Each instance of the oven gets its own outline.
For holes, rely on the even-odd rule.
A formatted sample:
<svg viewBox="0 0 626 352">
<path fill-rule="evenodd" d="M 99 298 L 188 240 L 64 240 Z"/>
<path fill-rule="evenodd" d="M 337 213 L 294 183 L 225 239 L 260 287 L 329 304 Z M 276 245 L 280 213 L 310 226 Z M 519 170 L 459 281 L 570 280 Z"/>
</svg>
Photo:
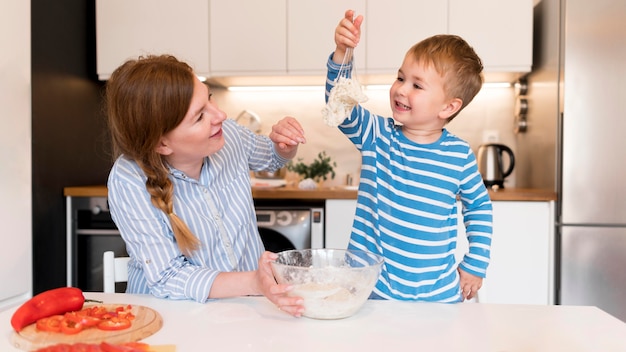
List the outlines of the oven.
<svg viewBox="0 0 626 352">
<path fill-rule="evenodd" d="M 127 256 L 126 247 L 111 217 L 106 197 L 67 197 L 67 221 L 68 225 L 67 234 L 67 285 L 77 287 L 84 291 L 99 292 L 103 291 L 102 255 L 106 251 L 113 251 L 116 256 Z M 126 288 L 126 283 L 116 283 L 116 292 L 124 292 Z"/>
</svg>

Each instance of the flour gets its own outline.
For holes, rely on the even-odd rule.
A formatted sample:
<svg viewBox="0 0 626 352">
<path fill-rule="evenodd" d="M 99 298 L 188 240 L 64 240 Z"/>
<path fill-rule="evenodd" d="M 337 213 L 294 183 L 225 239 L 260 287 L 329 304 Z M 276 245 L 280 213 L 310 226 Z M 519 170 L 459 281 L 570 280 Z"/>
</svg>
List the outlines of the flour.
<svg viewBox="0 0 626 352">
<path fill-rule="evenodd" d="M 335 85 L 330 92 L 327 104 L 322 110 L 322 114 L 324 118 L 324 122 L 331 127 L 335 127 L 341 124 L 349 115 L 354 106 L 360 103 L 366 102 L 368 98 L 363 92 L 360 85 L 357 80 L 341 76 L 340 76 Z"/>
<path fill-rule="evenodd" d="M 337 319 L 346 317 L 355 313 L 362 305 L 369 295 L 369 291 L 362 289 L 359 295 L 359 290 L 353 290 L 354 292 L 344 287 L 334 284 L 323 284 L 311 282 L 306 284 L 299 285 L 295 285 L 290 294 L 294 296 L 303 297 L 305 310 L 304 315 L 311 318 L 324 319 Z"/>
</svg>

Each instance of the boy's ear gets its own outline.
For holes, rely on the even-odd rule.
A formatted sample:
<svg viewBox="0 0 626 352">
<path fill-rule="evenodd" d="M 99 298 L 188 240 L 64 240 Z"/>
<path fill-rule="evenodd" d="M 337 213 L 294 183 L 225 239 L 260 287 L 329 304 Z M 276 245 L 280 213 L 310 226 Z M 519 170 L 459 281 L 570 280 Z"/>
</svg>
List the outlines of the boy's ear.
<svg viewBox="0 0 626 352">
<path fill-rule="evenodd" d="M 454 115 L 456 113 L 461 109 L 463 103 L 461 99 L 459 98 L 454 98 L 448 102 L 441 111 L 439 117 L 443 119 L 447 119 Z"/>
</svg>

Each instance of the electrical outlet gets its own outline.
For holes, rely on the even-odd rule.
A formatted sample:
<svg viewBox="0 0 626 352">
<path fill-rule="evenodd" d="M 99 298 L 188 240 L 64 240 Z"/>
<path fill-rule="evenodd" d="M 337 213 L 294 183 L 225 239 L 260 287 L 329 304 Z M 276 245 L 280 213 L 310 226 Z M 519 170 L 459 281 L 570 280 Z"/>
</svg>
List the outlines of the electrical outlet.
<svg viewBox="0 0 626 352">
<path fill-rule="evenodd" d="M 499 131 L 495 130 L 484 130 L 483 133 L 483 143 L 495 143 L 499 142 Z"/>
</svg>

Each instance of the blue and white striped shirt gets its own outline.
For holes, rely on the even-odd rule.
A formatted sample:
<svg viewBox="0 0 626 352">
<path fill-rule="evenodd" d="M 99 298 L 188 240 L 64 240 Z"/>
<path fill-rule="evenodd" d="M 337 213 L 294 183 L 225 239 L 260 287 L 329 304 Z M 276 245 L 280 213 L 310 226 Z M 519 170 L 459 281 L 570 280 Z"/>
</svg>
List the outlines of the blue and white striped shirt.
<svg viewBox="0 0 626 352">
<path fill-rule="evenodd" d="M 477 167 L 475 157 L 468 143 L 444 130 L 439 140 L 430 144 L 418 144 L 405 137 L 400 126 L 391 118 L 385 118 L 372 114 L 361 106 L 357 106 L 339 127 L 361 153 L 362 163 L 356 213 L 348 248 L 367 250 L 382 255 L 385 259 L 380 277 L 373 292 L 386 299 L 431 301 L 438 302 L 460 302 L 461 296 L 455 254 L 457 242 L 457 197 L 461 200 L 463 217 L 469 244 L 469 251 L 459 265 L 466 272 L 484 278 L 489 261 L 492 231 L 492 204 Z M 326 100 L 337 76 L 340 66 L 329 59 L 326 89 Z"/>
<path fill-rule="evenodd" d="M 152 204 L 145 185 L 146 176 L 137 163 L 122 156 L 115 161 L 108 180 L 108 198 L 111 214 L 126 244 L 127 250 L 132 259 L 129 265 L 128 293 L 149 293 L 158 297 L 176 299 L 192 299 L 199 302 L 206 302 L 215 277 L 221 272 L 257 270 L 258 260 L 264 248 L 258 232 L 251 190 L 249 170 L 278 169 L 287 161 L 275 152 L 274 145 L 268 137 L 256 135 L 229 119 L 223 122 L 225 146 L 216 153 L 205 158 L 199 181 L 189 178 L 182 172 L 172 168 L 169 176 L 174 185 L 174 211 L 188 226 L 201 242 L 200 248 L 189 257 L 183 256 L 177 245 L 167 216 Z"/>
</svg>

